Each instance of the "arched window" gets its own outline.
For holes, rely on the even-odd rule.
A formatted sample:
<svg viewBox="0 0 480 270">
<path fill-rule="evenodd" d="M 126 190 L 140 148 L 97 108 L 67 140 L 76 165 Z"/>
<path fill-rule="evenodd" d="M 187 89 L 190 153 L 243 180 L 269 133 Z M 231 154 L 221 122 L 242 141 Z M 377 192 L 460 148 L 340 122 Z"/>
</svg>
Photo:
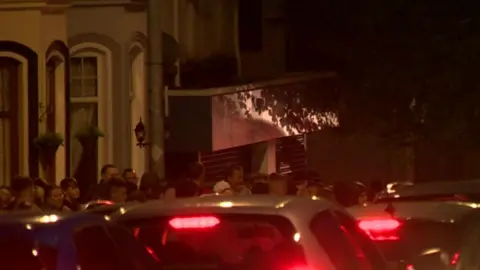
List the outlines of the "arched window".
<svg viewBox="0 0 480 270">
<path fill-rule="evenodd" d="M 70 168 L 71 174 L 74 174 L 79 164 L 83 149 L 76 137 L 79 131 L 89 125 L 97 127 L 106 135 L 98 140 L 97 151 L 96 173 L 101 165 L 110 161 L 112 148 L 109 144 L 112 127 L 111 126 L 112 121 L 111 104 L 108 100 L 111 100 L 111 64 L 110 51 L 106 48 L 97 44 L 81 44 L 71 48 L 70 69 L 70 89 L 69 93 L 70 109 Z"/>
</svg>

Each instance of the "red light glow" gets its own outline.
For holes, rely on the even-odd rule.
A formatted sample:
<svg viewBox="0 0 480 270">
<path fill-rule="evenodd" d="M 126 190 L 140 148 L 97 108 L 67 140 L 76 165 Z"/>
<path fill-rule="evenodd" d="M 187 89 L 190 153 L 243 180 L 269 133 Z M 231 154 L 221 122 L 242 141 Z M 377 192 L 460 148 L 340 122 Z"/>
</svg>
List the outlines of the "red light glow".
<svg viewBox="0 0 480 270">
<path fill-rule="evenodd" d="M 376 232 L 385 231 L 389 231 L 398 229 L 400 226 L 400 222 L 396 220 L 392 219 L 385 219 L 383 220 L 366 220 L 360 221 L 358 225 L 362 230 L 367 231 L 378 231 Z"/>
<path fill-rule="evenodd" d="M 289 268 L 288 270 L 309 270 L 311 269 L 307 266 L 303 265 L 298 265 L 300 266 L 294 266 Z"/>
<path fill-rule="evenodd" d="M 397 229 L 401 226 L 400 222 L 394 219 L 373 219 L 371 220 L 363 220 L 358 223 L 359 228 L 369 235 L 372 240 L 382 241 L 391 240 L 398 240 Z"/>
<path fill-rule="evenodd" d="M 218 218 L 211 216 L 203 216 L 201 217 L 180 217 L 174 218 L 169 221 L 169 224 L 172 228 L 177 229 L 199 229 L 212 228 L 216 226 L 221 222 Z"/>
<path fill-rule="evenodd" d="M 153 249 L 147 246 L 146 247 L 147 252 L 148 252 L 152 257 L 156 262 L 160 262 L 160 260 L 157 256 L 155 252 L 154 253 Z"/>
<path fill-rule="evenodd" d="M 459 253 L 454 253 L 454 255 L 452 256 L 450 264 L 452 265 L 456 265 L 458 262 L 460 255 Z"/>
</svg>

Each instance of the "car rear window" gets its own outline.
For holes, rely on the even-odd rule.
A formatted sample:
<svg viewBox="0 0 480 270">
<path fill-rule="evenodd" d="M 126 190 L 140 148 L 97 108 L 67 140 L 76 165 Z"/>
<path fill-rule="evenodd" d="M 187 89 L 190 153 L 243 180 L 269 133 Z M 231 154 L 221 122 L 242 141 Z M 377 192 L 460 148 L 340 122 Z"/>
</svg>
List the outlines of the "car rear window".
<svg viewBox="0 0 480 270">
<path fill-rule="evenodd" d="M 296 231 L 288 219 L 280 216 L 268 215 L 213 215 L 188 217 L 182 216 L 158 218 L 133 222 L 127 224 L 133 231 L 135 236 L 156 254 L 166 269 L 287 269 L 291 265 L 305 264 L 305 259 L 302 247 L 294 240 Z"/>
<path fill-rule="evenodd" d="M 0 227 L 0 263 L 3 269 L 18 269 L 41 270 L 56 270 L 57 259 L 58 251 L 53 247 L 41 244 L 35 238 L 33 232 L 30 232 L 25 228 Z"/>
</svg>

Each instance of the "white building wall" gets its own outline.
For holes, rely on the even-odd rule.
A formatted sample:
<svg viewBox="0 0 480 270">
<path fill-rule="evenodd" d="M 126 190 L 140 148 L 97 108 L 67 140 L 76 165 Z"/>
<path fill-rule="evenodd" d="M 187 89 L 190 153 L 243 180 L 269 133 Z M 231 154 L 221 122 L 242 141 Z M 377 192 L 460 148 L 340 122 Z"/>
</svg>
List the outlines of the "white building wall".
<svg viewBox="0 0 480 270">
<path fill-rule="evenodd" d="M 144 44 L 138 41 L 138 36 L 144 37 L 146 32 L 146 15 L 144 11 L 130 11 L 123 5 L 113 5 L 89 6 L 75 5 L 68 11 L 68 34 L 70 42 L 78 37 L 82 37 L 81 43 L 101 44 L 110 54 L 110 60 L 104 64 L 103 74 L 112 74 L 108 77 L 103 77 L 104 85 L 109 85 L 101 95 L 99 107 L 100 129 L 105 133 L 105 137 L 99 140 L 100 150 L 98 164 L 99 168 L 105 163 L 112 163 L 122 168 L 133 166 L 132 159 L 143 158 L 137 155 L 132 157 L 133 148 L 131 146 L 135 140 L 133 130 L 137 122 L 132 122 L 132 112 L 142 111 L 139 115 L 143 115 L 147 104 L 132 102 L 133 95 L 132 70 L 132 61 L 129 56 L 133 44 L 144 52 Z M 146 164 L 144 157 L 142 161 L 137 160 L 135 164 Z M 102 44 L 102 39 L 110 40 L 110 44 Z M 79 46 L 71 42 L 70 46 Z M 141 73 L 135 76 L 145 77 Z"/>
<path fill-rule="evenodd" d="M 57 4 L 53 14 L 50 6 L 40 1 L 34 3 L 23 1 L 18 1 L 14 3 L 4 3 L 0 2 L 0 25 L 9 27 L 0 27 L 0 40 L 17 42 L 33 50 L 38 55 L 38 64 L 37 68 L 38 76 L 38 103 L 46 104 L 45 90 L 46 84 L 46 52 L 52 42 L 56 40 L 66 42 L 65 20 L 64 7 Z M 20 55 L 7 51 L 1 51 L 0 57 L 10 57 L 17 60 L 21 63 L 20 72 L 19 115 L 20 120 L 19 131 L 20 136 L 19 140 L 20 158 L 20 174 L 29 175 L 29 151 L 28 124 L 29 118 L 28 103 L 30 98 L 28 94 L 28 85 L 27 60 Z M 65 92 L 63 81 L 59 80 L 57 88 L 60 101 L 57 104 L 58 120 L 64 119 L 64 113 L 62 96 Z M 65 153 L 64 149 L 60 149 L 57 158 L 57 181 L 64 176 L 65 160 Z M 39 135 L 45 132 L 45 123 L 39 120 L 38 123 L 38 131 Z M 57 131 L 63 134 L 65 133 L 64 127 L 59 124 Z M 59 77 L 64 77 L 64 69 L 57 70 Z M 44 112 L 39 107 L 39 116 Z M 41 168 L 38 173 L 43 176 Z"/>
</svg>

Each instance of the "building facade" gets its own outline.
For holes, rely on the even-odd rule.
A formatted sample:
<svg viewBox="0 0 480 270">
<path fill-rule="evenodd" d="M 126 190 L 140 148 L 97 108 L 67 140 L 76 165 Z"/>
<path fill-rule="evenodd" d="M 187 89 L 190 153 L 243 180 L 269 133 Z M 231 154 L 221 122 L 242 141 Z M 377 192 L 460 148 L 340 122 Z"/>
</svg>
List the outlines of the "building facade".
<svg viewBox="0 0 480 270">
<path fill-rule="evenodd" d="M 148 150 L 137 147 L 133 129 L 141 118 L 148 124 L 148 93 L 146 83 L 146 56 L 147 34 L 146 1 L 136 0 L 80 0 L 0 1 L 0 100 L 0 184 L 8 184 L 13 175 L 46 176 L 39 161 L 39 150 L 35 143 L 36 138 L 47 133 L 61 133 L 64 137 L 64 145 L 58 149 L 51 180 L 58 182 L 66 176 L 74 175 L 78 168 L 82 155 L 82 146 L 77 138 L 78 132 L 86 125 L 96 126 L 103 134 L 96 146 L 94 163 L 96 170 L 103 164 L 112 163 L 122 168 L 132 167 L 141 173 L 147 170 Z M 226 80 L 213 87 L 192 83 L 198 76 L 191 67 L 212 59 L 234 59 L 234 79 L 253 80 L 268 77 L 279 77 L 285 74 L 284 47 L 277 44 L 285 44 L 284 28 L 281 23 L 281 9 L 274 0 L 252 1 L 162 0 L 162 15 L 164 64 L 167 72 L 166 83 L 169 87 L 169 96 L 196 96 L 208 87 L 211 91 L 242 92 L 242 88 L 225 86 L 238 84 L 239 80 Z M 261 171 L 270 172 L 275 170 L 272 159 L 265 164 L 264 158 L 274 153 L 275 139 L 289 134 L 269 136 L 269 142 L 262 146 L 259 164 L 264 164 Z M 205 153 L 260 142 L 252 139 L 234 145 L 228 143 L 221 147 L 201 147 Z M 193 92 L 194 87 L 200 88 L 200 92 Z M 218 139 L 216 145 L 223 143 Z"/>
<path fill-rule="evenodd" d="M 96 167 L 106 163 L 112 163 L 122 167 L 131 167 L 132 137 L 131 116 L 144 116 L 142 104 L 135 106 L 134 90 L 138 91 L 144 86 L 143 71 L 144 53 L 146 42 L 146 25 L 145 4 L 137 1 L 46 1 L 0 1 L 0 56 L 1 122 L 0 171 L 2 175 L 1 184 L 8 184 L 13 175 L 46 176 L 40 162 L 39 151 L 34 139 L 47 133 L 60 133 L 64 138 L 64 145 L 57 150 L 53 178 L 57 183 L 66 176 L 73 175 L 79 164 L 82 148 L 75 134 L 85 125 L 97 126 L 104 136 L 99 139 L 96 149 Z M 132 70 L 137 70 L 133 77 Z"/>
<path fill-rule="evenodd" d="M 2 175 L 0 181 L 4 184 L 8 184 L 13 175 L 26 174 L 37 176 L 40 170 L 38 154 L 34 141 L 40 134 L 48 131 L 65 134 L 67 129 L 64 121 L 67 115 L 66 105 L 68 88 L 68 61 L 69 49 L 67 45 L 67 23 L 65 13 L 68 6 L 60 1 L 53 5 L 38 1 L 0 1 L 0 59 L 1 121 L 0 171 Z M 63 147 L 57 152 L 57 175 L 65 175 L 67 148 Z"/>
</svg>

